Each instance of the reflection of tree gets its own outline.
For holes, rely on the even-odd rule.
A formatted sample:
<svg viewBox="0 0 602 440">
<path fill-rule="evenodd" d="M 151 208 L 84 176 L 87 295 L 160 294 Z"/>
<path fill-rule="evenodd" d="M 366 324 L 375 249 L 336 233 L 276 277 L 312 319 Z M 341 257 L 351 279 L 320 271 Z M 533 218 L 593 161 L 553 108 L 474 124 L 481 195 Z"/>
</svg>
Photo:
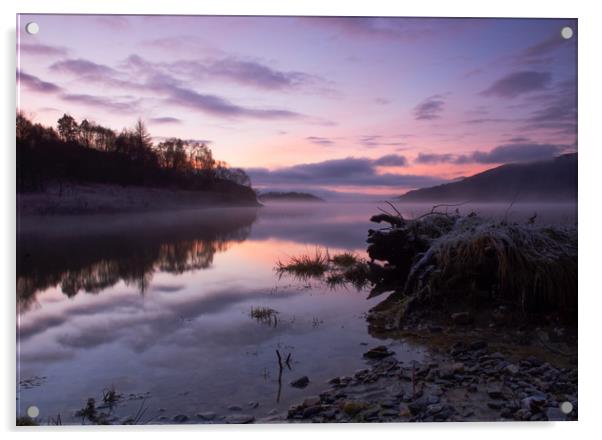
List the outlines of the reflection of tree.
<svg viewBox="0 0 602 440">
<path fill-rule="evenodd" d="M 37 293 L 54 286 L 59 286 L 65 295 L 71 298 L 80 292 L 97 293 L 122 281 L 127 285 L 135 285 L 142 295 L 150 285 L 154 272 L 160 271 L 178 274 L 193 270 L 205 269 L 211 266 L 215 253 L 225 251 L 231 243 L 244 241 L 250 232 L 250 226 L 255 219 L 255 210 L 246 210 L 244 214 L 206 224 L 196 221 L 191 224 L 180 224 L 176 221 L 168 226 L 162 225 L 158 228 L 134 228 L 93 235 L 66 237 L 42 240 L 38 237 L 18 236 L 17 297 L 19 311 L 24 312 L 35 302 Z"/>
</svg>

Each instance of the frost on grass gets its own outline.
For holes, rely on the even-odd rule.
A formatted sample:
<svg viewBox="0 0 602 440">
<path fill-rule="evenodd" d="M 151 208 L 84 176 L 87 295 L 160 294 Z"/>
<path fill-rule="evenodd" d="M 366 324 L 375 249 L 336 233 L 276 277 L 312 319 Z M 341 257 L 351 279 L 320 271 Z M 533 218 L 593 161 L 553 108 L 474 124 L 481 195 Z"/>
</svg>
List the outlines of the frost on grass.
<svg viewBox="0 0 602 440">
<path fill-rule="evenodd" d="M 522 224 L 482 218 L 475 214 L 464 216 L 432 212 L 413 220 L 406 220 L 399 217 L 387 228 L 369 231 L 370 278 L 374 285 L 372 295 L 388 292 L 394 292 L 387 300 L 387 307 L 397 306 L 401 316 L 417 309 L 461 303 L 470 306 L 486 304 L 506 304 L 524 316 L 550 314 L 571 319 L 576 318 L 577 296 L 577 227 L 557 226 L 540 226 L 529 222 Z"/>
</svg>

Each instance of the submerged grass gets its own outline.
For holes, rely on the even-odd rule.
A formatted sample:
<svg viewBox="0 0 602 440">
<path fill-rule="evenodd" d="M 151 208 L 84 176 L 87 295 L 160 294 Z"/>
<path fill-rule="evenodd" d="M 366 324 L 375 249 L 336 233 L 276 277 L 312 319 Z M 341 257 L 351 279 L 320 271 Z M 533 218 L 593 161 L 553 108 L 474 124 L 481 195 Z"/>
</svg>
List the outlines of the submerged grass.
<svg viewBox="0 0 602 440">
<path fill-rule="evenodd" d="M 255 319 L 258 323 L 267 324 L 271 326 L 276 326 L 278 322 L 278 317 L 277 319 L 278 312 L 274 309 L 267 307 L 259 307 L 255 308 L 251 308 L 250 314 L 251 318 Z"/>
<path fill-rule="evenodd" d="M 330 260 L 334 265 L 346 268 L 356 265 L 357 263 L 361 261 L 359 257 L 354 253 L 350 252 L 344 252 L 339 254 L 334 255 Z"/>
<path fill-rule="evenodd" d="M 328 250 L 317 248 L 312 256 L 308 254 L 299 256 L 291 257 L 289 261 L 286 263 L 279 261 L 277 263 L 276 269 L 279 274 L 289 273 L 298 276 L 298 277 L 308 279 L 314 277 L 320 277 L 324 275 L 329 268 L 329 263 L 330 259 Z"/>
<path fill-rule="evenodd" d="M 367 275 L 368 271 L 368 267 L 366 262 L 356 254 L 351 252 L 344 252 L 332 255 L 328 249 L 316 248 L 315 253 L 292 257 L 285 263 L 280 261 L 277 263 L 276 270 L 280 275 L 289 274 L 296 278 L 303 280 L 315 279 L 324 280 L 329 287 L 333 288 L 350 284 L 359 290 L 368 283 Z"/>
</svg>

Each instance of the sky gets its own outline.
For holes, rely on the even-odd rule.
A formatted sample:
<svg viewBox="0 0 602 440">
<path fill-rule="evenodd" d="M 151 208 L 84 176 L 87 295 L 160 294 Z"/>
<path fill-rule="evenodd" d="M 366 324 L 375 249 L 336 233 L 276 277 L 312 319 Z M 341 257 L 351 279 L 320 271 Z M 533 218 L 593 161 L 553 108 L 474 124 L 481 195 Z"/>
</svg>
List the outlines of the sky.
<svg viewBox="0 0 602 440">
<path fill-rule="evenodd" d="M 18 108 L 37 122 L 52 126 L 65 112 L 121 131 L 142 118 L 157 143 L 168 136 L 207 142 L 216 157 L 249 172 L 254 186 L 262 190 L 301 190 L 336 198 L 399 195 L 411 189 L 452 181 L 506 163 L 546 159 L 577 150 L 577 21 L 572 19 L 472 19 L 337 17 L 107 16 L 93 15 L 22 15 L 18 16 L 17 61 Z M 24 31 L 29 22 L 38 22 L 39 32 L 33 36 Z M 568 25 L 574 31 L 572 39 L 563 38 L 560 30 Z"/>
</svg>

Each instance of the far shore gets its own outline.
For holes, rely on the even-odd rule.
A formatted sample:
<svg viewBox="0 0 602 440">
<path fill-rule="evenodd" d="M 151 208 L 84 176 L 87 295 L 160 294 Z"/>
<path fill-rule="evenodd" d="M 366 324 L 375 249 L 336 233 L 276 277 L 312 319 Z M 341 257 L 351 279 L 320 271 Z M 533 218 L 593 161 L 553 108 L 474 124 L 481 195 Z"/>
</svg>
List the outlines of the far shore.
<svg viewBox="0 0 602 440">
<path fill-rule="evenodd" d="M 130 213 L 171 211 L 177 210 L 232 206 L 262 206 L 259 202 L 251 200 L 244 200 L 232 194 L 227 194 L 214 191 L 195 191 L 172 188 L 165 188 L 138 186 L 124 186 L 112 184 L 78 184 L 49 185 L 44 191 L 17 193 L 17 212 L 19 217 L 63 215 Z"/>
</svg>

